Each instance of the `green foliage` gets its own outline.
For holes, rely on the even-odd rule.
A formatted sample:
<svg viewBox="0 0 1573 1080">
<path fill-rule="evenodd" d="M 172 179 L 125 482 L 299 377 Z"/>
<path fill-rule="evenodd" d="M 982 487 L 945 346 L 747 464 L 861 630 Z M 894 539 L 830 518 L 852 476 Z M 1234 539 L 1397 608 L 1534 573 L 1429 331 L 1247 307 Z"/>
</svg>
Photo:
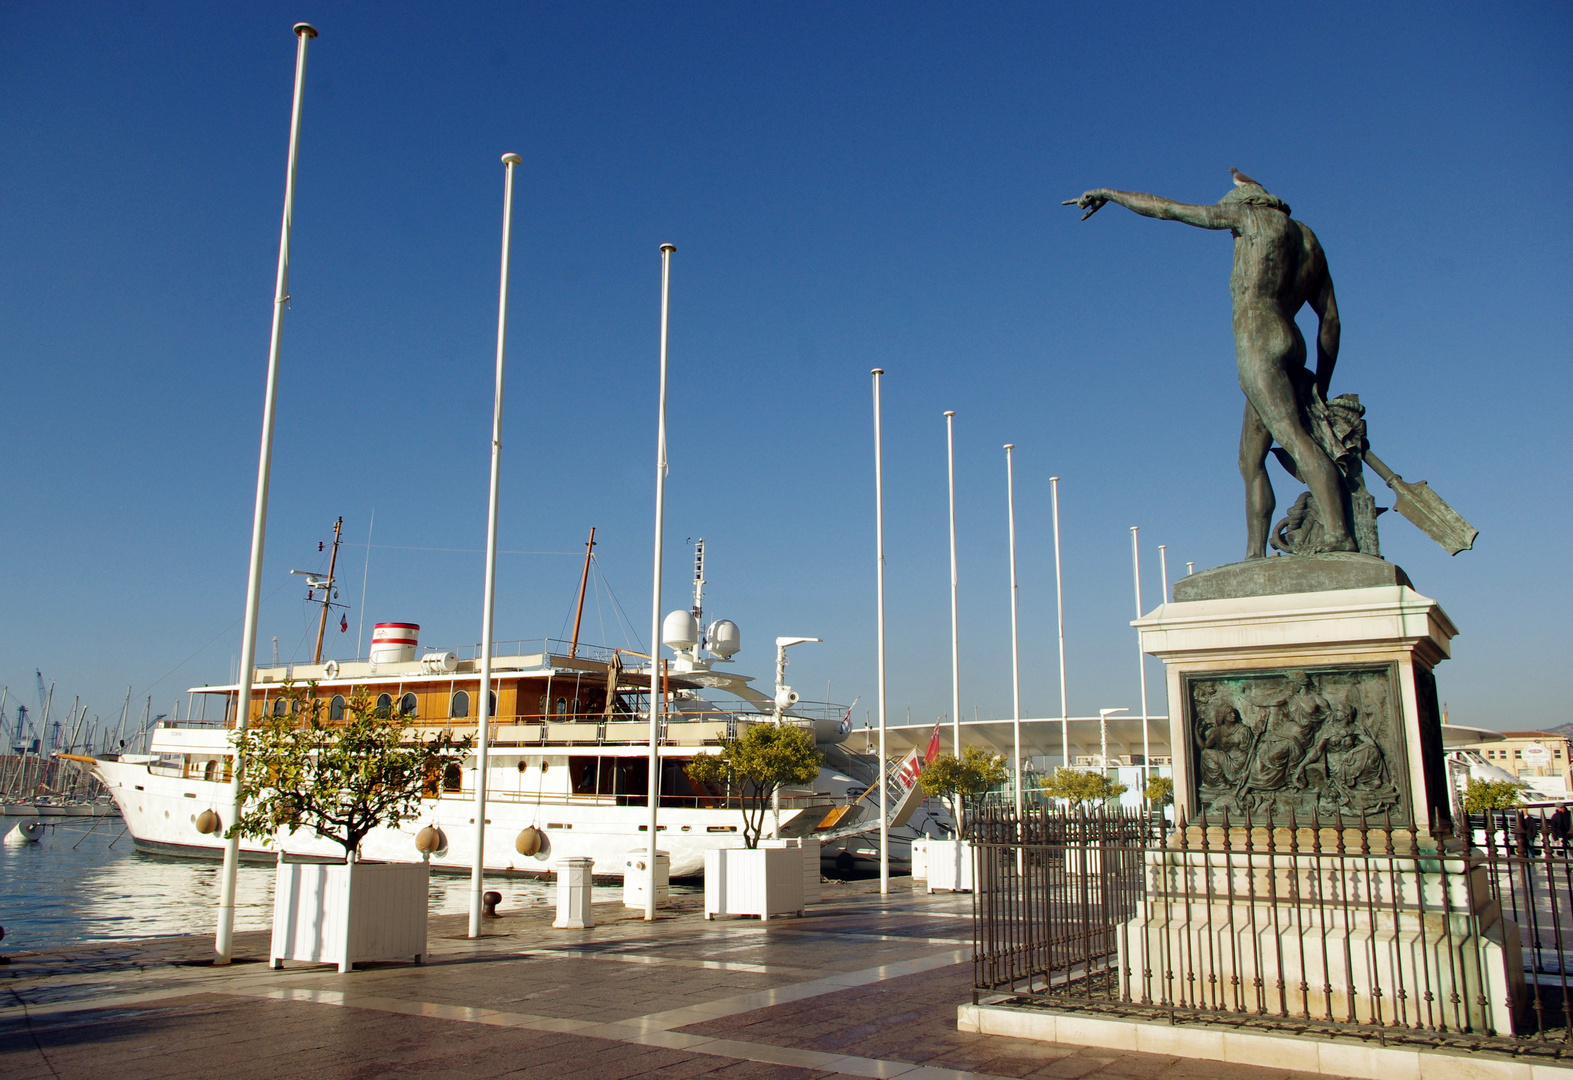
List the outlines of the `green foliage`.
<svg viewBox="0 0 1573 1080">
<path fill-rule="evenodd" d="M 977 747 L 965 747 L 960 758 L 950 754 L 942 754 L 924 768 L 918 782 L 927 795 L 944 799 L 950 806 L 960 834 L 965 829 L 965 817 L 969 802 L 1004 783 L 1007 778 L 1004 756 L 987 753 Z"/>
<path fill-rule="evenodd" d="M 1112 781 L 1105 773 L 1077 768 L 1062 767 L 1040 783 L 1040 790 L 1050 797 L 1067 799 L 1074 808 L 1086 802 L 1102 803 L 1118 797 L 1127 790 L 1126 785 Z"/>
<path fill-rule="evenodd" d="M 1166 777 L 1152 777 L 1148 782 L 1144 790 L 1144 797 L 1148 803 L 1155 807 L 1161 807 L 1173 802 L 1173 779 Z"/>
<path fill-rule="evenodd" d="M 685 773 L 694 784 L 721 788 L 737 796 L 743 813 L 745 848 L 756 848 L 762 832 L 765 810 L 780 784 L 810 784 L 817 776 L 824 756 L 816 749 L 811 732 L 791 722 L 779 724 L 753 724 L 738 738 L 725 741 L 717 753 L 696 755 L 685 769 Z"/>
<path fill-rule="evenodd" d="M 239 765 L 241 813 L 225 834 L 271 841 L 281 829 L 308 829 L 343 846 L 347 861 L 370 831 L 382 825 L 395 825 L 416 816 L 418 803 L 429 777 L 440 777 L 446 766 L 460 762 L 471 741 L 468 736 L 456 744 L 447 734 L 424 744 L 408 744 L 406 721 L 374 708 L 364 687 L 353 692 L 342 724 L 323 722 L 323 702 L 286 686 L 295 707 L 288 716 L 265 716 L 235 736 Z"/>
<path fill-rule="evenodd" d="M 1519 804 L 1521 785 L 1515 781 L 1503 780 L 1483 780 L 1469 779 L 1463 797 L 1464 811 L 1473 814 L 1509 809 Z"/>
</svg>

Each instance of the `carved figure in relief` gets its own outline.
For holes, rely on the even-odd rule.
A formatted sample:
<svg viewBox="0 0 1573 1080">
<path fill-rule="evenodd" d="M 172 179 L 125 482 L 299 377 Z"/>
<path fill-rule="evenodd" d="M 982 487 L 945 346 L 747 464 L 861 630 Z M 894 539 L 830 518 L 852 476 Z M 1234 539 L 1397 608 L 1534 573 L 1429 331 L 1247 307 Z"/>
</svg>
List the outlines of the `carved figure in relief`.
<svg viewBox="0 0 1573 1080">
<path fill-rule="evenodd" d="M 1196 730 L 1199 749 L 1199 781 L 1202 788 L 1223 792 L 1235 789 L 1244 776 L 1255 739 L 1253 730 L 1242 722 L 1238 710 L 1225 700 L 1215 698 L 1210 702 L 1202 722 Z"/>
<path fill-rule="evenodd" d="M 1329 713 L 1328 701 L 1314 688 L 1308 674 L 1296 671 L 1288 673 L 1282 690 L 1266 708 L 1266 724 L 1257 739 L 1246 776 L 1235 800 L 1244 808 L 1252 809 L 1275 802 L 1275 794 L 1290 789 L 1302 789 L 1304 784 L 1303 772 L 1300 768 L 1323 720 Z"/>
<path fill-rule="evenodd" d="M 1323 800 L 1324 808 L 1356 814 L 1375 814 L 1390 808 L 1398 801 L 1399 793 L 1391 780 L 1382 750 L 1366 726 L 1357 718 L 1355 709 L 1345 702 L 1332 707 L 1332 717 L 1323 727 L 1298 770 L 1302 784 L 1306 767 L 1319 759 L 1325 762 L 1327 782 Z"/>
</svg>

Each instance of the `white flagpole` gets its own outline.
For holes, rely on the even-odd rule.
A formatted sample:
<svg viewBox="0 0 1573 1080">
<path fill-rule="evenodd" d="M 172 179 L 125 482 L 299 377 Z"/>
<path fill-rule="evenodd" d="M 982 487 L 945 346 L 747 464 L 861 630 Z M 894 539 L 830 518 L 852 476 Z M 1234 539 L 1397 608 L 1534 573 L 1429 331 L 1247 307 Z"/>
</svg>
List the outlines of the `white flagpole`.
<svg viewBox="0 0 1573 1080">
<path fill-rule="evenodd" d="M 494 619 L 495 570 L 496 563 L 501 441 L 504 396 L 505 364 L 513 192 L 515 167 L 523 161 L 518 154 L 508 153 L 500 158 L 505 167 L 505 190 L 502 239 L 494 401 L 492 432 L 488 524 L 486 549 L 476 757 L 474 848 L 472 871 L 468 937 L 480 937 L 484 887 L 484 853 L 489 737 L 489 722 L 493 710 L 491 677 Z"/>
<path fill-rule="evenodd" d="M 1013 444 L 1005 444 L 1007 463 L 1007 479 L 1010 569 L 1010 600 L 1011 622 L 1013 712 L 1013 760 L 1012 769 L 1015 791 L 1014 806 L 1019 821 L 1024 806 L 1021 785 L 1022 757 L 1018 630 L 1018 592 L 1016 550 L 1016 535 L 1014 511 Z"/>
<path fill-rule="evenodd" d="M 880 826 L 879 830 L 880 870 L 880 893 L 885 896 L 889 891 L 888 780 L 886 754 L 886 663 L 883 526 L 881 401 L 880 396 L 882 369 L 874 368 L 871 373 L 873 380 L 874 428 L 874 455 L 876 490 L 876 569 L 877 591 L 877 681 L 879 719 L 878 768 Z"/>
<path fill-rule="evenodd" d="M 655 917 L 659 783 L 659 734 L 658 695 L 664 515 L 664 489 L 667 470 L 666 424 L 669 284 L 671 254 L 675 252 L 675 244 L 661 244 L 662 270 L 659 354 L 659 391 L 654 548 L 650 648 L 648 807 L 647 863 L 649 875 L 645 892 L 645 921 L 653 921 Z"/>
<path fill-rule="evenodd" d="M 1160 544 L 1158 547 L 1160 558 L 1160 564 L 1162 593 L 1161 603 L 1168 603 L 1170 595 L 1167 574 L 1166 551 L 1166 545 Z"/>
<path fill-rule="evenodd" d="M 1059 477 L 1050 477 L 1053 522 L 1056 581 L 1056 600 L 1058 627 L 1058 652 L 1062 726 L 1062 762 L 1067 768 L 1070 764 L 1068 737 L 1068 701 L 1066 683 L 1065 641 L 1061 563 L 1060 524 L 1058 497 L 1058 487 Z"/>
<path fill-rule="evenodd" d="M 297 36 L 297 57 L 287 161 L 286 184 L 273 311 L 246 600 L 236 711 L 236 737 L 248 727 L 255 652 L 270 474 L 275 401 L 284 309 L 288 299 L 289 257 L 299 135 L 308 41 L 318 36 L 311 24 L 299 23 L 292 28 Z M 232 833 L 226 837 L 222 869 L 218 921 L 215 939 L 215 965 L 227 965 L 231 960 L 239 835 Z M 240 790 L 244 763 L 237 744 L 224 828 L 232 828 L 240 810 Z"/>
<path fill-rule="evenodd" d="M 953 730 L 953 752 L 958 759 L 962 754 L 961 740 L 959 680 L 959 630 L 957 596 L 957 566 L 955 520 L 954 457 L 953 422 L 956 411 L 948 410 L 943 413 L 946 419 L 949 505 L 950 580 L 952 640 L 953 708 L 952 712 Z"/>
<path fill-rule="evenodd" d="M 1143 745 L 1144 759 L 1142 775 L 1145 781 L 1151 774 L 1151 760 L 1149 734 L 1147 686 L 1144 655 L 1141 646 L 1139 630 L 1137 635 L 1140 682 L 1141 708 L 1143 728 Z M 1142 608 L 1138 534 L 1138 527 L 1130 527 L 1132 544 L 1134 591 L 1136 611 L 1136 618 L 1141 619 L 1143 612 Z"/>
</svg>

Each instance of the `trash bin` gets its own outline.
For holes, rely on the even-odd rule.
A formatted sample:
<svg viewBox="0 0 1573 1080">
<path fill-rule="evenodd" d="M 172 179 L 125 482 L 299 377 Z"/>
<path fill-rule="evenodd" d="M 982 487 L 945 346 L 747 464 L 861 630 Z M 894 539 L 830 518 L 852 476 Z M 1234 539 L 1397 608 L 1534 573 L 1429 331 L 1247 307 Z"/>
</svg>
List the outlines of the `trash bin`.
<svg viewBox="0 0 1573 1080">
<path fill-rule="evenodd" d="M 631 849 L 625 857 L 623 871 L 624 876 L 623 899 L 625 907 L 643 910 L 646 905 L 646 892 L 649 883 L 648 848 Z M 655 872 L 656 891 L 655 902 L 658 908 L 667 901 L 669 895 L 670 855 L 665 851 L 658 851 Z"/>
</svg>

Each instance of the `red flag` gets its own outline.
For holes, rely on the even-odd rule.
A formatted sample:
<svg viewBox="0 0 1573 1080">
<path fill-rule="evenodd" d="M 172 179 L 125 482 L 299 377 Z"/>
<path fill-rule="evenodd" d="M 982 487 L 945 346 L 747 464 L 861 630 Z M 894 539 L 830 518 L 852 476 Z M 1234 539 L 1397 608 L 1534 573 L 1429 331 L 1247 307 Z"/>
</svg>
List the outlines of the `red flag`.
<svg viewBox="0 0 1573 1080">
<path fill-rule="evenodd" d="M 897 771 L 897 776 L 904 789 L 910 791 L 918 781 L 922 768 L 917 756 L 917 752 L 914 748 L 903 760 Z"/>
<path fill-rule="evenodd" d="M 347 632 L 347 616 L 341 616 L 341 627 L 340 625 L 341 632 Z"/>
<path fill-rule="evenodd" d="M 940 732 L 941 724 L 937 719 L 924 755 L 924 765 L 931 764 L 940 753 Z"/>
</svg>

